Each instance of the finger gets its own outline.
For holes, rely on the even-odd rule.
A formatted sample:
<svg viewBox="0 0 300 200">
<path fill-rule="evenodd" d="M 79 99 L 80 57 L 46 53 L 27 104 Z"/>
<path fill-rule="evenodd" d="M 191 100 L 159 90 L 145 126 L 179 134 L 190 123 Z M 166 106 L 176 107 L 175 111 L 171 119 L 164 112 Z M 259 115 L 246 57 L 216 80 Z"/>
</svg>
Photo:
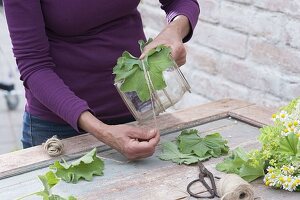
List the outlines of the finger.
<svg viewBox="0 0 300 200">
<path fill-rule="evenodd" d="M 185 58 L 181 58 L 181 59 L 176 60 L 176 63 L 179 67 L 185 64 L 186 63 L 186 59 Z"/>
<path fill-rule="evenodd" d="M 154 138 L 153 136 L 153 138 L 149 140 L 149 143 L 150 145 L 155 147 L 159 142 L 160 140 L 160 135 L 158 131 L 156 135 L 155 136 Z"/>
<path fill-rule="evenodd" d="M 132 131 L 130 135 L 131 138 L 136 139 L 143 141 L 147 141 L 155 137 L 156 135 L 159 131 L 157 129 L 153 129 L 149 131 L 148 131 L 141 129 L 136 129 Z"/>
</svg>

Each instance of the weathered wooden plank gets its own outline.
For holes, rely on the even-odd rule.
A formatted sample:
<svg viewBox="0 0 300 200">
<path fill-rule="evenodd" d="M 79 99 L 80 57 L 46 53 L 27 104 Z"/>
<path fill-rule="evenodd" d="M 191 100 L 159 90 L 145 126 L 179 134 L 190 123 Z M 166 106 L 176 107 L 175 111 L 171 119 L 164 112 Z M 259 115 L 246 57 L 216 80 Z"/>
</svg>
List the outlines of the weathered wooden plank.
<svg viewBox="0 0 300 200">
<path fill-rule="evenodd" d="M 228 112 L 237 109 L 246 107 L 252 105 L 251 103 L 230 99 L 226 99 L 198 106 L 172 113 L 162 115 L 157 118 L 157 122 L 162 134 L 169 132 L 177 131 L 188 127 L 192 127 L 198 125 L 223 118 L 228 116 Z M 54 159 L 48 156 L 43 149 L 42 146 L 35 147 L 10 153 L 6 154 L 0 155 L 0 179 L 40 168 L 48 165 L 53 162 Z M 99 141 L 96 138 L 89 134 L 86 134 L 63 140 L 64 146 L 64 156 L 69 156 L 73 158 L 80 156 L 92 148 L 97 147 L 100 149 L 104 149 L 109 148 Z M 154 127 L 154 121 L 150 121 L 142 126 Z M 133 125 L 137 125 L 137 123 L 132 123 Z"/>
<path fill-rule="evenodd" d="M 132 162 L 127 162 L 119 153 L 114 150 L 107 150 L 97 154 L 105 158 L 105 175 L 101 177 L 95 177 L 92 182 L 88 182 L 82 181 L 75 185 L 71 184 L 61 183 L 55 188 L 54 193 L 66 196 L 72 194 L 82 199 L 88 200 L 99 199 L 192 199 L 186 192 L 186 187 L 189 182 L 197 178 L 198 174 L 198 168 L 194 166 L 177 165 L 170 162 L 161 161 L 156 157 L 161 151 L 156 151 L 156 156 L 143 160 Z M 195 128 L 206 134 L 213 132 L 220 132 L 224 138 L 228 139 L 230 148 L 233 149 L 239 146 L 249 149 L 260 147 L 256 138 L 260 132 L 257 128 L 247 124 L 229 118 L 201 125 Z M 37 188 L 41 188 L 41 183 L 38 182 L 35 176 L 44 173 L 48 169 L 43 169 L 5 179 L 0 181 L 0 199 L 6 200 L 14 199 L 28 193 L 35 192 Z M 256 196 L 260 196 L 264 199 L 271 199 L 278 200 L 285 199 L 294 200 L 298 199 L 298 194 L 281 191 L 280 192 L 263 186 L 261 179 L 254 183 Z M 223 173 L 216 171 L 215 166 L 219 162 L 224 158 L 217 158 L 205 162 L 205 166 L 213 173 L 217 176 L 222 177 Z M 169 141 L 174 140 L 179 133 L 174 132 L 163 136 L 161 141 Z M 201 185 L 198 185 L 193 188 L 196 192 L 200 193 L 205 191 Z"/>
<path fill-rule="evenodd" d="M 135 196 L 136 199 L 142 196 L 154 199 L 154 197 L 160 197 L 169 191 L 173 191 L 169 198 L 181 198 L 187 194 L 181 192 L 185 190 L 188 182 L 196 178 L 198 171 L 197 167 L 178 166 L 170 162 L 160 161 L 157 157 L 160 153 L 160 145 L 155 155 L 150 158 L 134 162 L 129 162 L 117 152 L 114 150 L 104 151 L 97 154 L 105 159 L 105 175 L 102 177 L 97 177 L 91 182 L 81 182 L 75 185 L 69 184 L 63 184 L 56 187 L 57 193 L 62 195 L 73 194 L 84 199 L 95 196 L 95 191 L 102 191 L 94 197 L 105 197 L 105 199 L 113 199 L 118 196 L 118 199 L 130 199 L 129 197 Z M 198 129 L 203 135 L 215 132 L 220 132 L 224 138 L 228 139 L 230 147 L 234 148 L 241 145 L 249 149 L 257 145 L 255 139 L 259 133 L 257 128 L 248 125 L 231 119 L 223 119 L 192 128 Z M 46 169 L 43 169 L 1 180 L 0 183 L 0 199 L 6 197 L 9 199 L 14 199 L 28 193 L 33 192 L 42 185 L 37 180 L 37 175 L 45 173 Z M 178 132 L 163 135 L 161 141 L 172 141 L 178 136 Z M 218 163 L 222 158 L 209 160 L 205 165 L 215 171 L 210 163 Z M 160 192 L 160 196 L 154 195 L 157 188 Z M 181 189 L 175 191 L 173 187 Z M 113 194 L 106 194 L 109 192 L 113 192 Z M 126 182 L 130 182 L 129 186 Z M 9 192 L 6 188 L 10 188 Z M 180 169 L 184 170 L 181 173 Z M 170 185 L 173 181 L 175 183 Z M 168 175 L 168 178 L 164 178 Z M 215 173 L 220 174 L 220 172 Z"/>
<path fill-rule="evenodd" d="M 54 158 L 49 156 L 46 152 L 41 145 L 34 147 L 13 152 L 6 154 L 0 155 L 0 179 L 37 169 L 44 167 L 63 156 L 63 157 L 68 159 L 68 157 L 73 158 L 79 157 L 91 149 L 97 147 L 100 151 L 109 148 L 90 134 L 85 134 L 63 140 L 64 146 L 64 152 L 62 156 Z"/>
<path fill-rule="evenodd" d="M 183 128 L 192 127 L 219 119 L 224 118 L 228 116 L 228 112 L 238 109 L 244 108 L 250 106 L 254 104 L 238 100 L 230 99 L 221 100 L 198 106 L 191 107 L 187 109 L 182 110 L 172 113 L 170 113 L 159 116 L 158 121 L 158 125 L 162 133 L 167 132 L 172 132 L 183 129 Z M 150 120 L 141 125 L 148 127 L 155 127 L 154 120 Z"/>
<path fill-rule="evenodd" d="M 274 108 L 264 108 L 260 106 L 256 105 L 252 105 L 246 107 L 229 111 L 229 115 L 240 120 L 251 124 L 256 126 L 261 127 L 265 125 L 268 125 L 273 123 L 271 119 L 272 114 L 276 112 L 276 109 Z"/>
</svg>

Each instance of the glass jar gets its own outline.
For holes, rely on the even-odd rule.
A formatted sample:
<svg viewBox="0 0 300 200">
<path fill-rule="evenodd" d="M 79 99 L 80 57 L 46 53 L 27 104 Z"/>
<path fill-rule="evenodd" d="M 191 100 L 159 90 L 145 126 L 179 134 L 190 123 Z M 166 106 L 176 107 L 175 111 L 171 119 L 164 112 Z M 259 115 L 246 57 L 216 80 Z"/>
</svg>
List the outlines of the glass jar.
<svg viewBox="0 0 300 200">
<path fill-rule="evenodd" d="M 161 90 L 152 91 L 152 97 L 148 101 L 142 102 L 135 91 L 131 92 L 123 92 L 120 88 L 122 83 L 120 82 L 115 83 L 117 90 L 128 108 L 136 120 L 141 123 L 145 121 L 154 117 L 154 112 L 156 116 L 165 111 L 170 107 L 176 104 L 183 96 L 186 92 L 190 92 L 190 86 L 184 76 L 175 62 L 172 63 L 175 63 L 163 72 L 163 77 L 165 82 L 167 86 Z"/>
</svg>

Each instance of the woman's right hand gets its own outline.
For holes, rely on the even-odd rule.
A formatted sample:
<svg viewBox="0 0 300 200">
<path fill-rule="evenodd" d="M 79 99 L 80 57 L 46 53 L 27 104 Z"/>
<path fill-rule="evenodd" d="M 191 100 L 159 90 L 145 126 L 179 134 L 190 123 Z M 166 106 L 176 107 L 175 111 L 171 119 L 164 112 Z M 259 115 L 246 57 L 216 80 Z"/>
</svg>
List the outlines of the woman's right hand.
<svg viewBox="0 0 300 200">
<path fill-rule="evenodd" d="M 124 125 L 110 125 L 106 128 L 101 138 L 97 138 L 107 144 L 121 153 L 129 160 L 134 160 L 149 157 L 153 155 L 155 151 L 155 148 L 159 141 L 160 137 L 159 131 L 155 129 L 150 130 L 146 130 L 142 128 L 132 126 L 123 124 Z"/>
<path fill-rule="evenodd" d="M 144 158 L 151 156 L 155 152 L 155 148 L 159 141 L 160 137 L 159 131 L 155 129 L 151 130 L 146 130 L 142 128 L 124 124 L 120 125 L 108 125 L 103 123 L 90 113 L 91 112 L 86 111 L 80 115 L 78 123 L 79 127 L 88 132 L 92 134 L 99 140 L 115 149 L 124 155 L 128 160 L 134 160 Z"/>
</svg>

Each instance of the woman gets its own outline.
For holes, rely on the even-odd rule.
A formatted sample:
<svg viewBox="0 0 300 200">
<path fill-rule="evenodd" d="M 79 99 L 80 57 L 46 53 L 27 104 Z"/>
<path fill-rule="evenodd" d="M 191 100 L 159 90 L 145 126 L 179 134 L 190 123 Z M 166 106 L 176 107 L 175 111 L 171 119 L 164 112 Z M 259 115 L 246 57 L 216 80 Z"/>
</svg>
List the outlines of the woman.
<svg viewBox="0 0 300 200">
<path fill-rule="evenodd" d="M 113 85 L 112 69 L 118 58 L 125 49 L 136 56 L 140 56 L 139 47 L 137 41 L 145 38 L 140 15 L 137 9 L 140 0 L 115 0 L 111 1 L 99 0 L 42 0 L 38 1 L 4 0 L 4 4 L 7 21 L 13 46 L 13 50 L 25 89 L 27 102 L 24 115 L 22 144 L 24 148 L 38 145 L 54 135 L 63 138 L 74 136 L 84 132 L 92 133 L 96 138 L 120 152 L 129 159 L 138 159 L 147 157 L 152 155 L 159 140 L 159 130 L 147 130 L 122 124 L 134 120 Z M 196 0 L 160 0 L 162 7 L 166 11 L 169 24 L 164 29 L 145 49 L 142 56 L 150 49 L 160 44 L 164 44 L 172 48 L 172 55 L 177 63 L 181 65 L 185 63 L 185 50 L 183 45 L 191 36 L 199 14 L 199 7 Z"/>
</svg>

